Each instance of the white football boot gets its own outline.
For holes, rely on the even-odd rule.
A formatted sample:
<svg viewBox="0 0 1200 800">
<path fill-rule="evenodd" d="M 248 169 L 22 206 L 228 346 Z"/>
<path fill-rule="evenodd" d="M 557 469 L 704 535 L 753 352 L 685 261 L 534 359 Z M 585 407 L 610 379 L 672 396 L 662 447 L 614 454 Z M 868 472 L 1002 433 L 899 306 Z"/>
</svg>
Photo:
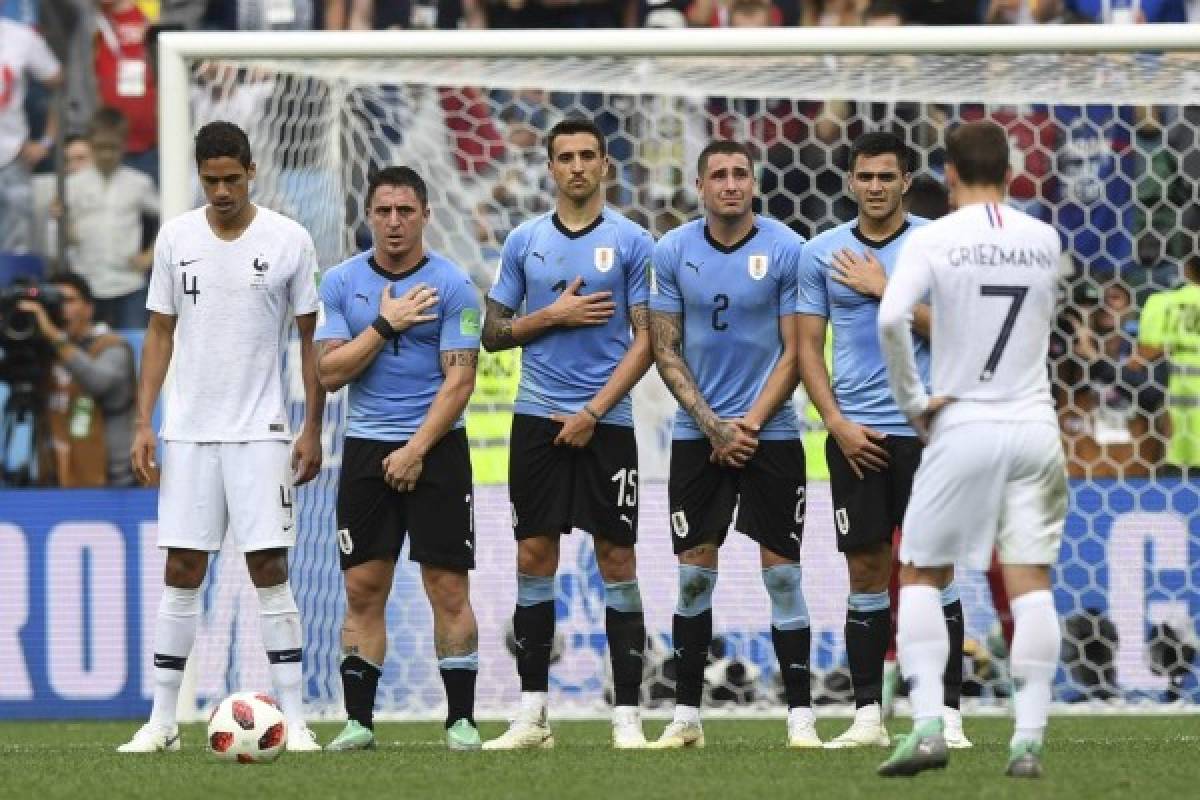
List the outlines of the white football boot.
<svg viewBox="0 0 1200 800">
<path fill-rule="evenodd" d="M 302 720 L 301 722 L 289 724 L 285 749 L 289 752 L 321 752 L 323 748 L 318 742 L 316 736 Z"/>
<path fill-rule="evenodd" d="M 486 741 L 482 745 L 482 750 L 552 749 L 555 745 L 553 734 L 547 723 L 545 709 L 535 714 L 523 708 L 511 722 L 509 728 L 499 737 Z"/>
<path fill-rule="evenodd" d="M 612 741 L 614 749 L 645 749 L 648 745 L 643 730 L 638 708 L 630 706 L 619 706 L 614 709 L 612 724 Z"/>
<path fill-rule="evenodd" d="M 943 737 L 948 748 L 953 749 L 964 749 L 973 748 L 973 743 L 965 736 L 962 717 L 960 710 L 946 707 L 943 713 Z"/>
<path fill-rule="evenodd" d="M 828 749 L 837 749 L 874 746 L 887 748 L 890 744 L 890 738 L 882 720 L 882 710 L 880 704 L 870 704 L 857 709 L 853 723 L 846 731 L 823 745 Z"/>
<path fill-rule="evenodd" d="M 703 729 L 699 720 L 687 721 L 673 720 L 664 730 L 659 739 L 648 744 L 649 749 L 703 748 L 705 744 L 705 738 Z"/>
<path fill-rule="evenodd" d="M 823 744 L 818 735 L 815 726 L 815 718 L 811 708 L 798 707 L 789 710 L 787 729 L 788 734 L 787 747 L 792 748 L 802 749 L 813 748 L 821 748 Z"/>
<path fill-rule="evenodd" d="M 134 735 L 130 741 L 118 747 L 116 752 L 129 753 L 177 752 L 181 749 L 180 735 L 178 726 L 167 727 L 151 721 L 143 725 Z"/>
</svg>

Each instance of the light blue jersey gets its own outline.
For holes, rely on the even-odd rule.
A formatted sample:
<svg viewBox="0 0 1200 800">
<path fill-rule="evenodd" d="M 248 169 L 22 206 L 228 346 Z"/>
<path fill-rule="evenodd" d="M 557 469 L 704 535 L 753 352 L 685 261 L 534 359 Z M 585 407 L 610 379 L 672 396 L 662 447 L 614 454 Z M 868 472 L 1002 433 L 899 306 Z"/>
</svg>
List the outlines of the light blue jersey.
<svg viewBox="0 0 1200 800">
<path fill-rule="evenodd" d="M 901 229 L 884 242 L 873 242 L 861 235 L 856 220 L 842 224 L 815 237 L 805 245 L 799 271 L 798 313 L 823 317 L 831 322 L 833 331 L 832 387 L 840 410 L 850 420 L 889 435 L 911 436 L 915 434 L 892 396 L 877 333 L 878 299 L 866 296 L 834 280 L 833 255 L 845 248 L 859 255 L 871 250 L 890 278 L 908 232 L 929 222 L 923 218 L 909 215 Z M 927 340 L 914 334 L 913 338 L 918 366 L 923 382 L 929 386 L 930 353 Z"/>
<path fill-rule="evenodd" d="M 565 228 L 554 213 L 546 213 L 519 226 L 505 240 L 498 277 L 487 296 L 508 308 L 533 313 L 552 304 L 575 278 L 583 278 L 580 295 L 610 290 L 616 310 L 604 325 L 552 329 L 522 347 L 521 374 L 514 412 L 541 417 L 577 413 L 602 389 L 632 344 L 629 306 L 647 303 L 647 267 L 655 245 L 649 233 L 607 206 L 594 223 L 574 233 Z M 632 404 L 626 395 L 600 420 L 605 423 L 633 427 Z"/>
<path fill-rule="evenodd" d="M 355 256 L 323 274 L 319 288 L 321 303 L 316 340 L 351 340 L 370 326 L 379 314 L 379 303 L 384 287 L 390 284 L 392 297 L 399 297 L 416 285 L 422 283 L 437 289 L 437 303 L 425 313 L 438 315 L 436 320 L 411 326 L 385 345 L 363 372 L 349 384 L 347 436 L 382 441 L 401 441 L 409 439 L 422 423 L 444 380 L 440 357 L 442 351 L 479 349 L 481 313 L 477 290 L 464 270 L 436 253 L 428 252 L 421 263 L 398 279 L 375 264 L 373 250 Z M 463 427 L 461 417 L 453 427 Z"/>
<path fill-rule="evenodd" d="M 794 315 L 797 291 L 796 272 L 804 239 L 782 223 L 756 215 L 754 229 L 739 243 L 728 249 L 711 238 L 704 220 L 699 218 L 666 234 L 655 248 L 651 284 L 650 309 L 683 315 L 683 358 L 695 378 L 699 391 L 719 418 L 728 419 L 744 417 L 763 390 L 784 349 L 780 329 L 781 317 Z M 801 428 L 790 398 L 761 429 L 760 440 L 800 438 Z M 681 408 L 676 414 L 673 436 L 676 440 L 705 438 L 694 419 Z"/>
</svg>

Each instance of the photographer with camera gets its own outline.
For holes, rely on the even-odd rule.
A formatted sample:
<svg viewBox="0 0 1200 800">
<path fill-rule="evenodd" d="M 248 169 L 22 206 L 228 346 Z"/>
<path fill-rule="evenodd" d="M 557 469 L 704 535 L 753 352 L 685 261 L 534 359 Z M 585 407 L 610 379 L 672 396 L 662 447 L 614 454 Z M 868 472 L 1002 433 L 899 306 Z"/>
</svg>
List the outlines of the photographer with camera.
<svg viewBox="0 0 1200 800">
<path fill-rule="evenodd" d="M 135 482 L 128 455 L 132 439 L 132 425 L 136 395 L 136 370 L 131 345 L 105 325 L 93 323 L 95 302 L 87 282 L 76 274 L 58 276 L 51 285 L 55 291 L 40 290 L 34 298 L 18 300 L 17 308 L 34 318 L 39 336 L 54 349 L 54 362 L 42 386 L 44 397 L 38 441 L 42 482 L 64 487 L 134 486 Z M 61 303 L 61 312 L 52 314 L 55 299 Z"/>
</svg>

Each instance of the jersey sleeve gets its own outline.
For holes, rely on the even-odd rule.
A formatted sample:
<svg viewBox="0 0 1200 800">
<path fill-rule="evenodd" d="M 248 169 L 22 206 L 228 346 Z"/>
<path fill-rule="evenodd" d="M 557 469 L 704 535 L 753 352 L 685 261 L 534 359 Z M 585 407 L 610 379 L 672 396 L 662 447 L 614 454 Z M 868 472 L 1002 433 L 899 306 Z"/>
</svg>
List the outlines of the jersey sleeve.
<svg viewBox="0 0 1200 800">
<path fill-rule="evenodd" d="M 526 289 L 523 262 L 527 239 L 525 230 L 516 230 L 506 238 L 502 250 L 501 259 L 495 281 L 488 294 L 489 298 L 514 311 L 519 310 L 524 300 Z"/>
<path fill-rule="evenodd" d="M 29 43 L 29 70 L 34 77 L 43 82 L 56 78 L 61 73 L 61 66 L 43 37 L 30 30 Z"/>
<path fill-rule="evenodd" d="M 1155 293 L 1148 298 L 1139 318 L 1138 340 L 1139 344 L 1155 348 L 1164 348 L 1166 343 L 1165 316 L 1165 296 L 1161 293 Z"/>
<path fill-rule="evenodd" d="M 345 294 L 344 288 L 345 278 L 343 270 L 335 270 L 325 275 L 320 282 L 318 290 L 319 297 L 317 311 L 317 329 L 314 336 L 314 341 L 335 340 L 349 340 L 354 338 L 346 319 L 344 310 Z"/>
<path fill-rule="evenodd" d="M 675 244 L 670 241 L 660 241 L 654 248 L 651 263 L 649 303 L 650 310 L 672 313 L 682 313 L 683 309 L 682 297 L 677 282 L 677 273 L 679 254 Z"/>
<path fill-rule="evenodd" d="M 654 250 L 654 241 L 650 234 L 644 231 L 638 231 L 632 243 L 627 257 L 626 282 L 627 304 L 631 306 L 647 303 L 649 294 L 648 273 Z"/>
<path fill-rule="evenodd" d="M 465 276 L 448 287 L 445 309 L 442 316 L 439 347 L 440 351 L 461 350 L 478 350 L 481 333 L 481 311 L 478 293 L 473 283 Z"/>
<path fill-rule="evenodd" d="M 159 230 L 156 240 L 148 289 L 146 307 L 149 311 L 175 316 L 178 312 L 176 305 L 174 291 L 175 278 L 172 263 L 172 249 L 168 229 Z"/>
<path fill-rule="evenodd" d="M 830 316 L 825 274 L 818 259 L 817 248 L 812 241 L 802 245 L 796 272 L 797 292 L 795 309 L 797 313 L 818 316 L 829 320 Z"/>
<path fill-rule="evenodd" d="M 792 234 L 792 238 L 786 241 L 784 246 L 783 271 L 780 282 L 779 309 L 779 316 L 788 316 L 797 313 L 798 303 L 798 276 L 799 262 L 803 248 L 803 242 L 798 235 Z"/>
<path fill-rule="evenodd" d="M 320 272 L 313 242 L 307 231 L 302 228 L 297 255 L 297 262 L 290 281 L 290 303 L 296 316 L 306 315 L 318 311 L 318 299 L 316 287 L 316 276 Z"/>
<path fill-rule="evenodd" d="M 897 403 L 902 412 L 911 417 L 924 412 L 930 399 L 920 375 L 914 352 L 912 333 L 913 308 L 929 293 L 932 282 L 932 272 L 923 246 L 923 237 L 914 234 L 905 243 L 900 253 L 895 270 L 885 289 L 878 314 L 878 327 L 882 354 L 887 366 L 888 380 Z"/>
</svg>

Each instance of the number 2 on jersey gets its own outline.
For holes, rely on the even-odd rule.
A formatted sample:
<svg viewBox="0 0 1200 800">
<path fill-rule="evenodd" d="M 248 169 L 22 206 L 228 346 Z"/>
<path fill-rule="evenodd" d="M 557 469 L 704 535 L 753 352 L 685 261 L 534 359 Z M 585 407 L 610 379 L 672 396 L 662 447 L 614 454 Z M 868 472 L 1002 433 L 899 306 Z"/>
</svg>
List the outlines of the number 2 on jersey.
<svg viewBox="0 0 1200 800">
<path fill-rule="evenodd" d="M 1029 287 L 1008 285 L 984 285 L 980 287 L 981 295 L 985 297 L 1008 297 L 1011 301 L 1010 307 L 1001 326 L 999 334 L 980 375 L 979 380 L 983 382 L 988 382 L 993 378 L 995 370 L 1012 333 L 1017 316 L 1029 291 Z"/>
<path fill-rule="evenodd" d="M 712 314 L 712 328 L 717 331 L 725 331 L 728 327 L 728 323 L 721 320 L 719 316 L 721 313 L 729 308 L 730 302 L 728 295 L 721 293 L 713 296 L 714 307 Z"/>
</svg>

